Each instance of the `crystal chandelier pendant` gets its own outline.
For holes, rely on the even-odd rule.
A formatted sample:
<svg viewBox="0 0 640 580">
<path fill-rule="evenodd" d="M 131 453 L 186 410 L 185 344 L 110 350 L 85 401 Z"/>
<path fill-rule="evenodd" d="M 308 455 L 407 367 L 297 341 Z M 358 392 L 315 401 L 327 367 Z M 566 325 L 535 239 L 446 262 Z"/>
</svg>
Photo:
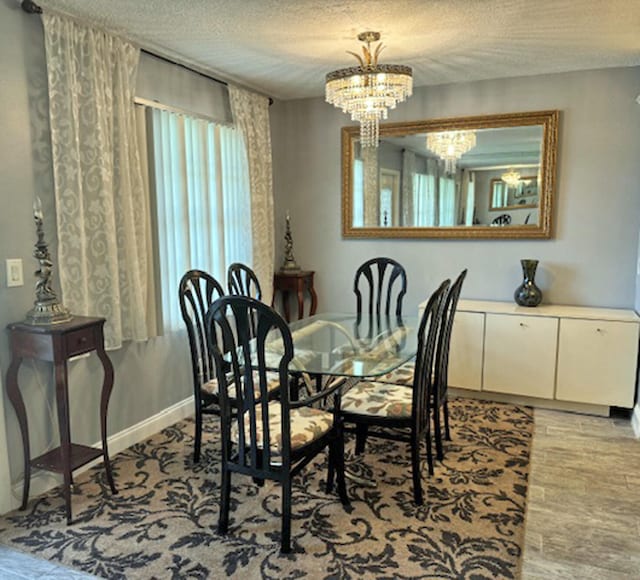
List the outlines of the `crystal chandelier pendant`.
<svg viewBox="0 0 640 580">
<path fill-rule="evenodd" d="M 351 119 L 360 123 L 361 131 L 361 147 L 377 147 L 379 138 L 379 121 L 387 119 L 389 109 L 395 108 L 396 104 L 403 101 L 412 94 L 412 71 L 410 67 L 401 65 L 380 65 L 377 61 L 383 45 L 379 43 L 372 53 L 371 42 L 379 41 L 380 33 L 371 31 L 358 34 L 358 39 L 367 45 L 362 47 L 363 56 L 350 52 L 359 60 L 359 66 L 336 70 L 326 75 L 326 101 L 350 115 Z"/>
</svg>

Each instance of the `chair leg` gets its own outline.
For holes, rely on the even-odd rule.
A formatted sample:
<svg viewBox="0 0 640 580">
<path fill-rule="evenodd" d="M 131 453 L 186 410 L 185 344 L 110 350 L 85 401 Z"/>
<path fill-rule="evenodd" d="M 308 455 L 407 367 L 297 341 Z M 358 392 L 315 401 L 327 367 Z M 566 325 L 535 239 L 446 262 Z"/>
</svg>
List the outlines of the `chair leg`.
<svg viewBox="0 0 640 580">
<path fill-rule="evenodd" d="M 432 442 L 431 433 L 429 429 L 426 432 L 427 457 L 428 465 L 428 471 L 430 476 L 434 476 L 434 464 L 433 455 Z"/>
<path fill-rule="evenodd" d="M 439 404 L 436 403 L 433 409 L 433 417 L 435 437 L 436 447 L 436 453 L 438 461 L 442 461 L 444 457 L 442 439 L 441 425 Z"/>
<path fill-rule="evenodd" d="M 257 467 L 262 470 L 263 464 L 263 456 L 262 452 L 258 449 L 257 456 L 257 463 L 256 467 Z M 257 477 L 253 477 L 252 479 L 255 484 L 260 487 L 264 487 L 264 479 Z"/>
<path fill-rule="evenodd" d="M 412 475 L 413 479 L 414 500 L 417 505 L 423 505 L 423 499 L 421 483 L 420 462 L 420 445 L 418 437 L 412 433 L 411 442 Z"/>
<path fill-rule="evenodd" d="M 368 430 L 368 426 L 365 424 L 358 424 L 356 427 L 356 442 L 355 451 L 356 455 L 364 453 L 366 441 Z"/>
<path fill-rule="evenodd" d="M 445 395 L 443 406 L 444 415 L 445 437 L 446 441 L 451 441 L 451 437 L 449 425 L 449 418 L 448 401 L 448 397 Z"/>
<path fill-rule="evenodd" d="M 282 485 L 282 519 L 281 542 L 281 553 L 291 553 L 291 500 L 292 488 L 290 475 L 283 480 Z"/>
<path fill-rule="evenodd" d="M 332 494 L 335 475 L 335 466 L 337 459 L 338 452 L 337 451 L 336 442 L 332 441 L 329 446 L 329 458 L 328 465 L 326 486 L 325 490 L 327 494 Z"/>
<path fill-rule="evenodd" d="M 222 468 L 222 474 L 220 496 L 220 510 L 218 526 L 218 532 L 224 536 L 228 530 L 230 502 L 231 480 L 231 473 L 223 463 Z"/>
<path fill-rule="evenodd" d="M 200 459 L 201 448 L 202 432 L 202 413 L 200 403 L 196 397 L 195 422 L 194 447 L 194 454 L 193 459 L 194 463 L 198 463 Z"/>
<path fill-rule="evenodd" d="M 337 484 L 339 496 L 344 507 L 350 507 L 350 501 L 347 493 L 345 477 L 344 444 L 344 439 L 341 432 L 333 443 L 334 447 L 335 445 L 336 469 Z"/>
</svg>

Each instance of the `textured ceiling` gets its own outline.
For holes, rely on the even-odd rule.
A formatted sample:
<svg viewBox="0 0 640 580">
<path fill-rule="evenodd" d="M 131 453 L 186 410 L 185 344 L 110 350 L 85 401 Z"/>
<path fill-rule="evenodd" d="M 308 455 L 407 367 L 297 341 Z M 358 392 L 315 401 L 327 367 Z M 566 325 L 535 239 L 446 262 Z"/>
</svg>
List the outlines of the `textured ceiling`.
<svg viewBox="0 0 640 580">
<path fill-rule="evenodd" d="M 385 47 L 379 62 L 413 66 L 415 86 L 606 67 L 640 65 L 640 0 L 225 0 L 39 0 L 43 7 L 71 14 L 119 33 L 151 49 L 195 65 L 223 78 L 241 83 L 274 97 L 285 99 L 323 95 L 325 74 L 334 69 L 354 65 L 355 59 L 346 50 L 359 51 L 358 33 L 364 30 L 380 30 Z"/>
</svg>

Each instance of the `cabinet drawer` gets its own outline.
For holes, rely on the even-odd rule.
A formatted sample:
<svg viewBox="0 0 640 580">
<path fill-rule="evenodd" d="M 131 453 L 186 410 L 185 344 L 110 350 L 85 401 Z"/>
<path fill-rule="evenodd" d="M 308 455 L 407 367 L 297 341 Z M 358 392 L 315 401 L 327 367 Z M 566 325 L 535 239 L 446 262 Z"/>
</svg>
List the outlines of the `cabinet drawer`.
<svg viewBox="0 0 640 580">
<path fill-rule="evenodd" d="M 451 339 L 448 375 L 448 382 L 450 386 L 479 391 L 482 387 L 482 366 L 484 331 L 484 313 L 458 311 L 455 315 Z"/>
<path fill-rule="evenodd" d="M 65 338 L 65 341 L 67 356 L 70 357 L 92 351 L 96 348 L 95 327 L 89 327 L 68 333 Z"/>
<path fill-rule="evenodd" d="M 483 390 L 488 391 L 513 394 L 550 399 L 554 397 L 558 324 L 558 319 L 538 316 L 530 316 L 487 314 L 486 319 Z"/>
<path fill-rule="evenodd" d="M 556 399 L 595 404 L 620 406 L 629 408 L 633 406 L 638 347 L 638 324 L 622 322 L 573 319 L 562 319 L 560 325 L 557 386 Z"/>
</svg>

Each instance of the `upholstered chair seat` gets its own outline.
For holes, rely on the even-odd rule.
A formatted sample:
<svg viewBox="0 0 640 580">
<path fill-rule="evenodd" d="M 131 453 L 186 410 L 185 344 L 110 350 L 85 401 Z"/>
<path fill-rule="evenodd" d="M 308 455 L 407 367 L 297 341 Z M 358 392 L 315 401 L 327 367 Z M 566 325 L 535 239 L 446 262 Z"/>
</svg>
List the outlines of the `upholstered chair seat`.
<svg viewBox="0 0 640 580">
<path fill-rule="evenodd" d="M 334 420 L 333 413 L 310 407 L 303 407 L 295 409 L 290 409 L 290 434 L 291 450 L 295 451 L 319 439 L 331 430 Z M 281 404 L 274 402 L 268 405 L 269 418 L 270 448 L 272 456 L 278 456 L 282 455 L 281 412 Z M 258 449 L 263 447 L 263 430 L 262 411 L 261 406 L 256 406 L 256 438 Z M 239 444 L 239 434 L 237 424 L 233 424 L 231 432 L 231 438 L 234 443 Z M 245 439 L 249 440 L 250 417 L 248 411 L 245 415 Z"/>
<path fill-rule="evenodd" d="M 267 372 L 267 390 L 272 393 L 280 387 L 279 377 L 277 372 Z M 202 390 L 209 395 L 219 395 L 219 389 L 218 380 L 214 378 L 206 382 L 202 386 Z M 254 392 L 257 399 L 260 395 L 258 372 L 253 372 L 254 384 Z M 235 387 L 232 383 L 229 388 L 229 396 L 233 399 L 237 398 L 235 391 Z"/>
<path fill-rule="evenodd" d="M 410 386 L 414 383 L 415 361 L 409 361 L 390 372 L 375 378 L 377 382 Z"/>
<path fill-rule="evenodd" d="M 361 381 L 344 394 L 342 399 L 341 410 L 346 413 L 379 417 L 398 418 L 410 418 L 412 414 L 412 389 L 406 386 L 389 384 L 378 382 Z"/>
</svg>

